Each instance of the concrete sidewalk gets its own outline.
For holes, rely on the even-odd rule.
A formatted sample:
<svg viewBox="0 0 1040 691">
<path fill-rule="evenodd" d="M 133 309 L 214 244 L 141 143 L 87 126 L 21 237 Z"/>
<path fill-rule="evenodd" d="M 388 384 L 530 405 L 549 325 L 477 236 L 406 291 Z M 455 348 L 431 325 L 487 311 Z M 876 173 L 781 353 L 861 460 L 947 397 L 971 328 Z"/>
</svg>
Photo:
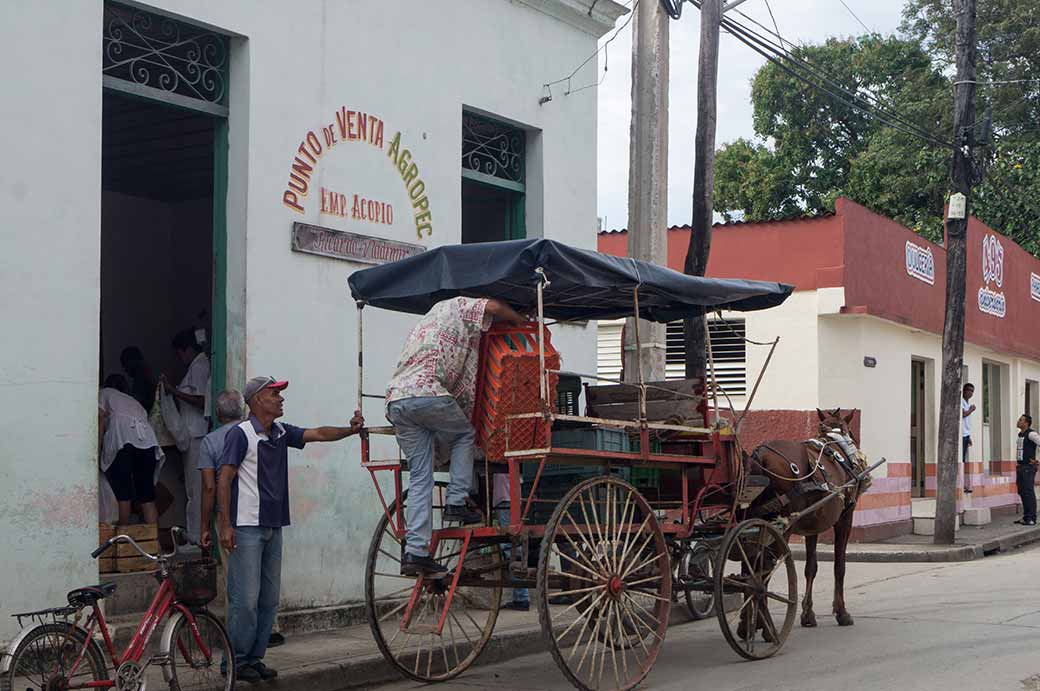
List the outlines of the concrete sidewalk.
<svg viewBox="0 0 1040 691">
<path fill-rule="evenodd" d="M 849 545 L 847 559 L 853 562 L 951 562 L 975 560 L 991 554 L 1009 551 L 1040 540 L 1040 526 L 1025 526 L 1014 524 L 1016 516 L 996 517 L 991 524 L 983 526 L 962 526 L 956 534 L 955 545 L 934 545 L 932 536 L 918 535 L 905 535 L 874 543 L 855 543 Z M 833 545 L 820 543 L 818 551 L 819 559 L 823 561 L 833 561 Z M 792 552 L 797 559 L 804 559 L 805 552 L 803 544 L 791 544 Z"/>
<path fill-rule="evenodd" d="M 285 644 L 268 651 L 264 662 L 279 672 L 279 679 L 260 685 L 256 688 L 307 689 L 311 691 L 334 691 L 353 688 L 366 688 L 404 678 L 384 660 L 377 647 L 367 623 L 328 631 L 288 636 Z M 484 666 L 547 650 L 536 610 L 533 606 L 528 613 L 500 610 L 492 638 L 473 666 Z M 669 622 L 669 628 L 692 621 L 684 605 L 677 604 L 672 607 Z M 250 685 L 238 684 L 246 689 Z"/>
</svg>

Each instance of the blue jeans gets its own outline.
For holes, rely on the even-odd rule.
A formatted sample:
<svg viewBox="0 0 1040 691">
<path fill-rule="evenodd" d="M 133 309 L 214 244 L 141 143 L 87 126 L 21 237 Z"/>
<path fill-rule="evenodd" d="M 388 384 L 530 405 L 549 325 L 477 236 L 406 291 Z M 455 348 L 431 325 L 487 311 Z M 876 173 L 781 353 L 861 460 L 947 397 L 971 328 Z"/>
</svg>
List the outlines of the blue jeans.
<svg viewBox="0 0 1040 691">
<path fill-rule="evenodd" d="M 499 526 L 504 527 L 508 526 L 510 522 L 510 502 L 501 502 L 495 506 L 496 515 L 496 519 Z M 514 588 L 512 594 L 512 601 L 518 603 L 529 604 L 530 600 L 529 595 L 529 590 L 526 588 Z M 510 559 L 512 544 L 503 544 L 502 547 L 503 555 L 508 565 Z"/>
<path fill-rule="evenodd" d="M 396 400 L 388 404 L 387 417 L 396 429 L 397 441 L 408 463 L 409 475 L 409 493 L 407 503 L 405 552 L 417 556 L 428 556 L 432 532 L 432 504 L 434 453 L 435 440 L 439 439 L 451 446 L 450 479 L 447 492 L 447 505 L 463 506 L 473 483 L 473 455 L 475 432 L 470 421 L 452 397 L 419 397 Z"/>
<path fill-rule="evenodd" d="M 236 667 L 242 667 L 263 659 L 274 623 L 279 597 L 282 550 L 282 528 L 270 528 L 243 526 L 235 528 L 236 548 L 229 554 L 227 567 L 228 632 L 235 655 Z"/>
</svg>

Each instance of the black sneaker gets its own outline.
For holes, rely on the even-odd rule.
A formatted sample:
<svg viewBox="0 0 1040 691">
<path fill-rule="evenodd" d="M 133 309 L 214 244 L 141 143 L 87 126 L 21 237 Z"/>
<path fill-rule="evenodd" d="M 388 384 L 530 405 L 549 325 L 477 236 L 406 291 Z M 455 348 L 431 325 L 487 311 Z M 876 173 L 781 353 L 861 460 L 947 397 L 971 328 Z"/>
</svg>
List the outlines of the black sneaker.
<svg viewBox="0 0 1040 691">
<path fill-rule="evenodd" d="M 510 601 L 502 606 L 502 609 L 507 609 L 509 610 L 526 612 L 530 610 L 530 606 L 529 602 L 514 601 Z"/>
<path fill-rule="evenodd" d="M 267 647 L 270 648 L 281 646 L 285 643 L 285 637 L 281 633 L 277 632 L 272 632 L 269 638 L 268 645 Z"/>
<path fill-rule="evenodd" d="M 401 574 L 407 576 L 415 576 L 422 575 L 433 578 L 440 578 L 447 575 L 447 570 L 444 566 L 428 556 L 418 556 L 406 552 L 401 563 Z"/>
<path fill-rule="evenodd" d="M 483 516 L 480 512 L 463 505 L 446 505 L 443 517 L 445 521 L 460 522 L 464 525 L 483 524 Z"/>
<path fill-rule="evenodd" d="M 278 674 L 277 670 L 268 667 L 261 661 L 256 661 L 250 666 L 259 676 L 261 680 L 266 681 L 277 678 Z"/>
<path fill-rule="evenodd" d="M 245 682 L 256 683 L 262 681 L 262 678 L 259 672 L 252 666 L 248 665 L 244 665 L 236 669 L 235 675 L 237 680 Z"/>
</svg>

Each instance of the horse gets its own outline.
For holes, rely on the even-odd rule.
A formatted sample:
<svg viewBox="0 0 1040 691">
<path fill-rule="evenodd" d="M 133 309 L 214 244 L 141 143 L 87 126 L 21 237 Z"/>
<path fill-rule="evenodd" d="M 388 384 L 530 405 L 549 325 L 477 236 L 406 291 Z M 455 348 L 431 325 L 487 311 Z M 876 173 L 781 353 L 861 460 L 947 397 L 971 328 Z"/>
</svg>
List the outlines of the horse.
<svg viewBox="0 0 1040 691">
<path fill-rule="evenodd" d="M 830 529 L 834 529 L 834 569 L 835 583 L 832 610 L 839 626 L 852 626 L 854 621 L 846 607 L 844 593 L 847 547 L 851 532 L 856 502 L 870 484 L 869 475 L 857 481 L 856 477 L 864 471 L 866 465 L 849 428 L 855 412 L 842 417 L 841 408 L 830 411 L 817 410 L 819 421 L 819 436 L 812 441 L 772 440 L 759 445 L 748 457 L 749 469 L 752 473 L 764 473 L 769 479 L 769 486 L 750 508 L 761 514 L 775 513 L 785 517 L 804 509 L 827 496 L 831 490 L 850 483 L 850 487 L 842 491 L 840 496 L 821 505 L 811 513 L 796 519 L 789 527 L 788 536 L 793 533 L 804 537 L 806 560 L 804 575 L 806 583 L 800 622 L 803 627 L 816 627 L 817 622 L 813 607 L 813 583 L 818 571 L 817 547 L 819 536 Z"/>
</svg>

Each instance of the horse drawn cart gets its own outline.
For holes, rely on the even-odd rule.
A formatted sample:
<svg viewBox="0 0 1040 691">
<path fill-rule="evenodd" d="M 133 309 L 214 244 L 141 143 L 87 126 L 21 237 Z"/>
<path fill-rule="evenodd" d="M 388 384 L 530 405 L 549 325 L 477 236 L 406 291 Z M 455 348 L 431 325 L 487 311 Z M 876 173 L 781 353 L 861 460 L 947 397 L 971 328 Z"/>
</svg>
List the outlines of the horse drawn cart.
<svg viewBox="0 0 1040 691">
<path fill-rule="evenodd" d="M 710 310 L 757 310 L 782 304 L 793 287 L 777 283 L 691 277 L 652 264 L 579 250 L 546 239 L 441 247 L 404 260 L 356 272 L 348 281 L 358 308 L 358 402 L 383 395 L 363 392 L 363 306 L 422 315 L 439 301 L 457 296 L 496 298 L 532 310 L 532 322 L 521 327 L 495 326 L 482 338 L 474 423 L 483 457 L 475 463 L 485 525 L 460 527 L 443 519 L 443 483 L 436 484 L 431 555 L 449 569 L 446 578 L 404 577 L 400 573 L 408 498 L 403 479 L 407 458 L 375 459 L 376 435 L 393 435 L 393 427 L 369 427 L 362 433 L 362 465 L 371 473 L 383 510 L 366 559 L 365 594 L 370 627 L 384 657 L 404 675 L 420 681 L 444 681 L 472 665 L 492 637 L 504 589 L 531 588 L 549 652 L 568 679 L 579 689 L 630 689 L 649 673 L 665 637 L 673 602 L 681 596 L 696 618 L 715 612 L 728 644 L 748 660 L 770 657 L 783 645 L 793 625 L 797 606 L 796 572 L 785 534 L 790 517 L 753 510 L 766 482 L 751 471 L 728 420 L 721 414 L 712 365 L 706 382 L 646 382 L 601 384 L 600 377 L 566 372 L 552 343 L 552 324 L 634 316 L 659 322 L 702 317 Z M 493 523 L 496 487 L 508 490 L 508 522 Z M 575 376 L 585 378 L 585 415 L 576 408 Z M 636 348 L 644 347 L 637 329 Z"/>
</svg>

